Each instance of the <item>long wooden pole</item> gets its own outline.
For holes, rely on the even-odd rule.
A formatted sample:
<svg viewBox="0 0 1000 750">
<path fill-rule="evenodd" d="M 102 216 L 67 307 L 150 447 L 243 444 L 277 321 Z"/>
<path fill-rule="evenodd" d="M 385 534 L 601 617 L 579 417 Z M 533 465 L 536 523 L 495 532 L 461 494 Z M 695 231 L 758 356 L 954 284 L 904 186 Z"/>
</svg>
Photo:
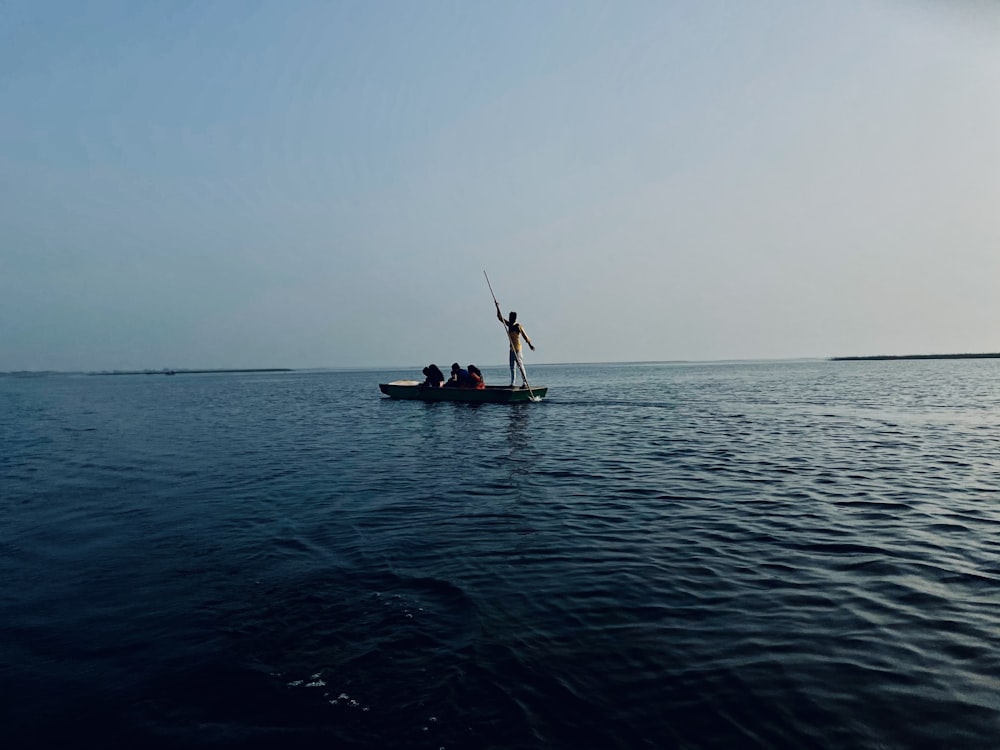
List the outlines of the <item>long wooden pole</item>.
<svg viewBox="0 0 1000 750">
<path fill-rule="evenodd" d="M 527 378 L 521 355 L 514 349 L 510 339 L 510 334 L 506 324 L 501 320 L 501 322 L 504 327 L 508 342 L 514 355 L 516 360 L 525 385 L 529 391 L 529 396 L 533 402 L 535 398 Z M 485 269 L 484 274 L 496 306 L 499 312 L 500 307 Z"/>
</svg>

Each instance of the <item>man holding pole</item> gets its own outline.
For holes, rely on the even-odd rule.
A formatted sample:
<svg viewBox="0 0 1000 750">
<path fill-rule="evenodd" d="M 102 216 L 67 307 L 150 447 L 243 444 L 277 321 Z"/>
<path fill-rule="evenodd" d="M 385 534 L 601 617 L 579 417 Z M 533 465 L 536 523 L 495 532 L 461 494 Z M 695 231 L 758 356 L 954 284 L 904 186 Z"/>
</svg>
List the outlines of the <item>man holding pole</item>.
<svg viewBox="0 0 1000 750">
<path fill-rule="evenodd" d="M 510 347 L 509 351 L 510 387 L 514 387 L 515 377 L 515 365 L 520 369 L 522 380 L 522 388 L 528 385 L 521 352 L 521 338 L 523 338 L 533 352 L 535 348 L 521 325 L 517 320 L 517 312 L 511 311 L 507 320 L 503 318 L 499 304 L 495 301 L 497 318 L 506 326 Z"/>
</svg>

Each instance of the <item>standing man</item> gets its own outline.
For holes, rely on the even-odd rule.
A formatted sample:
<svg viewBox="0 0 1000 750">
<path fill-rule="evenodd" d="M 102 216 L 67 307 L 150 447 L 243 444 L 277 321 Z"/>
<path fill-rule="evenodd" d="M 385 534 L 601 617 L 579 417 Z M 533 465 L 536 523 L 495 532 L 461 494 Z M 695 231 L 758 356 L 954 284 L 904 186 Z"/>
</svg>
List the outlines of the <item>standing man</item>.
<svg viewBox="0 0 1000 750">
<path fill-rule="evenodd" d="M 523 338 L 533 352 L 535 348 L 520 323 L 516 322 L 517 312 L 511 311 L 507 320 L 504 320 L 498 303 L 495 300 L 497 317 L 506 326 L 510 345 L 509 356 L 510 378 L 510 387 L 514 386 L 516 365 L 521 369 L 522 387 L 527 386 L 521 351 L 521 338 Z"/>
</svg>

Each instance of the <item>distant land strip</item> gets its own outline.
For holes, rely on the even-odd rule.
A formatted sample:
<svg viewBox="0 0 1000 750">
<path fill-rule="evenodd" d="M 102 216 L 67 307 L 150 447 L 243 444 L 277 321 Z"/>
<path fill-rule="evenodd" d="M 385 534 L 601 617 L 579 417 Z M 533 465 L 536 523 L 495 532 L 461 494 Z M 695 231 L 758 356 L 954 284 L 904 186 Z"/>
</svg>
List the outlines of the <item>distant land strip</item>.
<svg viewBox="0 0 1000 750">
<path fill-rule="evenodd" d="M 164 375 L 187 374 L 232 373 L 251 373 L 274 372 L 292 372 L 293 368 L 252 368 L 248 369 L 177 369 L 155 370 L 113 371 L 95 372 L 87 373 L 91 375 Z"/>
<path fill-rule="evenodd" d="M 945 359 L 971 359 L 1000 358 L 1000 353 L 960 353 L 958 354 L 928 354 L 894 355 L 854 356 L 831 357 L 830 361 L 857 361 L 880 360 L 912 360 Z"/>
</svg>

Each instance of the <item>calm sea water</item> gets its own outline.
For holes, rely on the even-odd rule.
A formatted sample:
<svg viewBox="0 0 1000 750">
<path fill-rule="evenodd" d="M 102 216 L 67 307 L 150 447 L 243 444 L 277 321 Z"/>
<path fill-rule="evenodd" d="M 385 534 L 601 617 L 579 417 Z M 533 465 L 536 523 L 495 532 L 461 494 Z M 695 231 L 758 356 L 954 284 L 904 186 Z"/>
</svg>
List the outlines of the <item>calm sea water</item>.
<svg viewBox="0 0 1000 750">
<path fill-rule="evenodd" d="M 1000 742 L 1000 360 L 534 367 L 531 383 L 551 387 L 546 402 L 512 406 L 401 402 L 381 398 L 376 385 L 414 372 L 297 372 L 281 374 L 0 378 L 0 743 L 3 747 L 652 748 L 995 748 Z M 489 383 L 505 379 L 503 367 L 485 371 Z"/>
</svg>

